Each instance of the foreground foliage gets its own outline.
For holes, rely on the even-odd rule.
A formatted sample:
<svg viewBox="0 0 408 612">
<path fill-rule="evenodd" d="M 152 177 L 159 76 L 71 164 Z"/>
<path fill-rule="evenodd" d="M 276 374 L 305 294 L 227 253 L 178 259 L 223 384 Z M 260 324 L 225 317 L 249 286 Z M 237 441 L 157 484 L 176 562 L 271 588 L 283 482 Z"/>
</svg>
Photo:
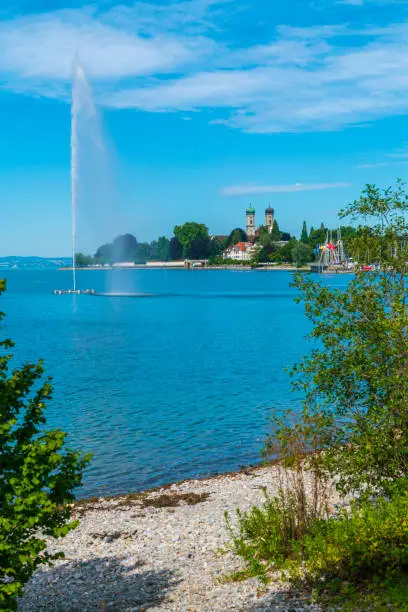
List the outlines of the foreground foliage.
<svg viewBox="0 0 408 612">
<path fill-rule="evenodd" d="M 293 285 L 300 291 L 297 301 L 304 303 L 306 316 L 312 325 L 310 336 L 314 348 L 293 370 L 295 388 L 303 392 L 305 413 L 320 414 L 332 420 L 331 431 L 324 444 L 326 466 L 329 472 L 339 475 L 339 488 L 344 492 L 360 494 L 368 489 L 379 492 L 386 491 L 390 481 L 408 474 L 408 288 L 406 284 L 408 261 L 408 227 L 405 216 L 408 211 L 408 200 L 402 184 L 398 182 L 395 190 L 389 188 L 384 191 L 369 185 L 360 198 L 344 210 L 340 215 L 365 220 L 366 224 L 361 225 L 349 248 L 358 266 L 369 263 L 378 265 L 378 270 L 367 273 L 358 271 L 344 289 L 335 289 L 306 275 L 297 275 Z"/>
<path fill-rule="evenodd" d="M 357 273 L 340 289 L 331 287 L 323 280 L 319 281 L 309 275 L 297 274 L 293 283 L 298 291 L 297 301 L 303 303 L 311 328 L 312 351 L 292 370 L 295 390 L 302 392 L 305 397 L 301 416 L 287 415 L 274 421 L 273 431 L 266 443 L 264 453 L 266 460 L 278 458 L 287 478 L 281 479 L 278 496 L 246 514 L 238 513 L 236 530 L 229 522 L 233 549 L 245 559 L 248 571 L 266 580 L 271 568 L 277 568 L 292 582 L 306 584 L 318 593 L 328 595 L 340 590 L 343 604 L 347 600 L 361 608 L 370 600 L 374 610 L 389 602 L 408 610 L 408 485 L 408 286 L 406 280 L 408 269 L 408 196 L 399 180 L 396 187 L 383 190 L 369 184 L 358 199 L 339 214 L 342 218 L 349 217 L 360 224 L 354 235 L 350 236 L 348 248 L 357 265 Z M 333 481 L 339 495 L 351 495 L 354 500 L 349 509 L 329 509 L 326 484 Z M 310 514 L 310 486 L 305 486 L 305 469 L 313 479 L 312 494 L 320 500 L 314 507 L 327 508 L 327 515 Z M 375 267 L 371 273 L 362 272 L 365 263 Z M 296 528 L 288 527 L 287 512 L 289 511 Z"/>
<path fill-rule="evenodd" d="M 271 570 L 278 570 L 280 577 L 297 587 L 306 587 L 324 602 L 338 603 L 344 608 L 347 601 L 365 609 L 364 597 L 370 604 L 367 609 L 378 609 L 378 604 L 395 602 L 408 608 L 408 482 L 402 481 L 389 499 L 381 497 L 374 500 L 354 501 L 349 509 L 344 509 L 335 516 L 330 517 L 314 518 L 307 523 L 301 536 L 287 528 L 288 514 L 293 517 L 293 492 L 286 493 L 282 491 L 278 497 L 272 499 L 268 497 L 262 507 L 255 507 L 246 513 L 238 513 L 238 523 L 235 528 L 228 519 L 228 525 L 231 537 L 230 548 L 246 561 L 247 575 L 257 576 L 263 583 L 268 581 Z"/>
<path fill-rule="evenodd" d="M 374 574 L 380 579 L 398 579 L 408 568 L 408 485 L 404 481 L 389 500 L 382 497 L 373 500 L 353 501 L 350 509 L 343 509 L 339 514 L 324 521 L 320 520 L 314 522 L 310 530 L 294 550 L 304 561 L 304 568 L 308 581 L 317 582 L 323 578 L 334 583 L 339 579 L 352 582 L 358 582 L 371 579 Z M 289 575 L 293 578 L 297 577 L 296 561 L 292 567 L 289 563 Z"/>
<path fill-rule="evenodd" d="M 48 555 L 44 536 L 61 537 L 77 526 L 77 522 L 70 522 L 70 507 L 66 504 L 74 499 L 73 489 L 81 484 L 83 470 L 90 458 L 77 452 L 64 449 L 65 435 L 61 430 L 45 431 L 43 427 L 45 423 L 44 411 L 52 390 L 48 380 L 45 384 L 41 383 L 43 372 L 42 363 L 28 364 L 9 372 L 12 355 L 7 352 L 14 346 L 10 340 L 0 341 L 0 460 L 1 465 L 0 480 L 0 610 L 12 610 L 17 608 L 16 598 L 21 595 L 25 584 L 40 564 L 49 563 L 62 555 Z M 0 294 L 5 290 L 5 282 L 0 280 Z M 0 313 L 0 320 L 5 316 Z"/>
</svg>

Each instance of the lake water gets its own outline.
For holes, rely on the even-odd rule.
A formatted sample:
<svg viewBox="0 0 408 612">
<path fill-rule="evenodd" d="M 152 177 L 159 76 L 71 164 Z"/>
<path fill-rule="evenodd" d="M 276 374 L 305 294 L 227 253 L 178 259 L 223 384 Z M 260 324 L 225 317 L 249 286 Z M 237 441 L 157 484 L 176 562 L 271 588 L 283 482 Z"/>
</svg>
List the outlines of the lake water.
<svg viewBox="0 0 408 612">
<path fill-rule="evenodd" d="M 15 354 L 18 361 L 44 359 L 46 372 L 53 377 L 54 396 L 47 411 L 48 426 L 61 428 L 68 432 L 70 445 L 94 453 L 80 496 L 114 494 L 138 490 L 177 480 L 231 470 L 257 462 L 271 412 L 299 405 L 299 398 L 291 394 L 289 375 L 284 371 L 310 349 L 304 338 L 308 330 L 302 307 L 293 303 L 294 291 L 289 285 L 292 274 L 285 272 L 184 271 L 180 270 L 84 271 L 78 273 L 78 287 L 104 291 L 109 273 L 115 278 L 113 286 L 154 295 L 144 298 L 54 295 L 53 289 L 72 287 L 72 273 L 68 271 L 30 270 L 12 270 L 1 273 L 8 279 L 8 290 L 0 299 L 0 309 L 7 314 L 2 333 L 16 341 Z M 343 287 L 347 282 L 347 276 L 325 277 L 325 282 Z"/>
</svg>

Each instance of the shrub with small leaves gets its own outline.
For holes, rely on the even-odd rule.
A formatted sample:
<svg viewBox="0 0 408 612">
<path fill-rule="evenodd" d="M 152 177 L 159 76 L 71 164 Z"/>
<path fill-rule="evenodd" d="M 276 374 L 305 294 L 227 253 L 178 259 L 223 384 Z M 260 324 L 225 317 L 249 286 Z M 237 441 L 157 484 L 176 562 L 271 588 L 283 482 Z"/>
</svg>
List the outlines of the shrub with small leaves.
<svg viewBox="0 0 408 612">
<path fill-rule="evenodd" d="M 341 219 L 347 217 L 361 224 L 347 247 L 356 264 L 356 272 L 344 288 L 334 287 L 309 275 L 296 274 L 293 285 L 298 291 L 295 301 L 304 303 L 305 314 L 312 327 L 309 337 L 313 344 L 305 357 L 293 367 L 294 387 L 304 394 L 304 406 L 308 414 L 334 417 L 331 434 L 324 445 L 327 470 L 338 477 L 337 486 L 340 491 L 357 495 L 369 488 L 374 492 L 385 493 L 394 480 L 408 475 L 408 283 L 408 195 L 402 182 L 398 181 L 396 187 L 381 189 L 373 185 L 367 185 L 360 198 L 340 212 Z M 363 267 L 375 263 L 375 268 L 368 272 Z"/>
<path fill-rule="evenodd" d="M 393 485 L 394 492 L 390 498 L 366 499 L 352 502 L 350 510 L 344 509 L 341 513 L 326 520 L 317 520 L 304 538 L 295 547 L 296 554 L 284 564 L 283 576 L 296 586 L 305 585 L 312 589 L 321 603 L 330 605 L 337 609 L 362 610 L 408 610 L 408 482 L 404 479 Z"/>
<path fill-rule="evenodd" d="M 255 576 L 265 583 L 269 582 L 272 571 L 278 571 L 281 578 L 296 587 L 305 587 L 321 600 L 333 603 L 338 599 L 344 610 L 346 602 L 356 600 L 360 605 L 349 609 L 366 609 L 363 605 L 365 595 L 370 604 L 367 609 L 383 609 L 369 606 L 378 599 L 382 604 L 405 599 L 406 607 L 396 609 L 408 609 L 408 481 L 404 479 L 394 484 L 391 498 L 364 499 L 352 502 L 350 508 L 344 508 L 332 516 L 312 517 L 304 527 L 301 538 L 296 528 L 295 517 L 290 505 L 292 501 L 296 508 L 296 496 L 292 491 L 274 498 L 266 497 L 265 503 L 260 507 L 254 506 L 248 513 L 237 512 L 237 526 L 233 525 L 227 515 L 227 525 L 231 538 L 229 547 L 245 561 L 245 570 L 234 575 Z"/>
<path fill-rule="evenodd" d="M 380 579 L 399 578 L 408 571 L 408 483 L 404 479 L 399 490 L 389 500 L 383 497 L 352 502 L 350 510 L 344 509 L 340 514 L 325 521 L 316 521 L 302 541 L 301 557 L 307 580 L 313 583 L 334 582 L 338 579 L 356 583 L 372 579 L 373 575 Z"/>
<path fill-rule="evenodd" d="M 46 431 L 44 412 L 52 391 L 49 378 L 44 384 L 42 362 L 35 364 L 27 364 L 18 369 L 10 370 L 12 356 L 9 352 L 14 344 L 9 340 L 2 340 L 0 344 L 0 610 L 17 610 L 17 598 L 22 595 L 24 586 L 39 565 L 48 564 L 63 555 L 47 553 L 45 537 L 59 538 L 66 535 L 79 524 L 70 520 L 70 503 L 74 498 L 74 489 L 81 484 L 83 471 L 91 456 L 65 449 L 65 435 L 61 430 Z M 5 281 L 0 281 L 0 295 L 5 289 Z M 0 312 L 0 321 L 5 316 Z"/>
<path fill-rule="evenodd" d="M 295 543 L 299 538 L 299 512 L 298 500 L 295 492 L 280 490 L 279 495 L 275 497 L 270 497 L 265 493 L 265 503 L 260 507 L 254 506 L 247 512 L 237 511 L 235 526 L 228 513 L 225 513 L 226 524 L 230 537 L 228 547 L 244 560 L 246 567 L 244 574 L 258 577 L 262 582 L 267 583 L 269 570 L 280 569 L 285 566 L 287 559 L 292 557 Z M 311 525 L 305 523 L 305 516 L 301 516 L 302 526 L 302 536 Z"/>
<path fill-rule="evenodd" d="M 332 419 L 323 415 L 309 415 L 304 413 L 301 418 L 289 410 L 281 416 L 272 417 L 272 433 L 267 439 L 262 453 L 267 464 L 274 460 L 278 483 L 278 495 L 271 497 L 264 490 L 265 500 L 261 507 L 253 506 L 247 513 L 237 510 L 235 526 L 227 512 L 225 516 L 227 528 L 230 535 L 229 548 L 244 559 L 246 566 L 246 574 L 257 577 L 265 583 L 269 569 L 278 569 L 286 565 L 287 560 L 297 553 L 297 544 L 311 528 L 316 520 L 328 518 L 332 510 L 330 500 L 333 490 L 328 474 L 321 459 L 320 449 L 327 444 L 327 436 L 331 435 Z"/>
</svg>

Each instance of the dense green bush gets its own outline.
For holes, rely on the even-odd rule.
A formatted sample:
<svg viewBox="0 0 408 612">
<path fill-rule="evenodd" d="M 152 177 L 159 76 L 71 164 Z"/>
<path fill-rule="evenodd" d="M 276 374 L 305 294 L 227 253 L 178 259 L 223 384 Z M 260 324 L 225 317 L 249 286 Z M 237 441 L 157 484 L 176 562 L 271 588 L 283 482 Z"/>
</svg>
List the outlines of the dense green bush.
<svg viewBox="0 0 408 612">
<path fill-rule="evenodd" d="M 49 563 L 62 555 L 50 555 L 46 550 L 45 536 L 58 538 L 64 536 L 78 524 L 70 521 L 70 506 L 66 504 L 74 499 L 73 489 L 81 484 L 83 470 L 90 458 L 77 452 L 64 449 L 66 435 L 60 430 L 45 431 L 44 409 L 51 396 L 51 387 L 48 380 L 45 384 L 41 383 L 43 372 L 42 363 L 24 365 L 19 369 L 9 371 L 12 355 L 7 353 L 14 345 L 9 339 L 0 342 L 0 566 L 0 610 L 13 610 L 17 608 L 17 597 L 22 594 L 24 585 L 39 565 Z M 6 284 L 0 280 L 0 295 Z M 0 312 L 0 321 L 4 315 Z"/>
<path fill-rule="evenodd" d="M 353 501 L 349 510 L 343 509 L 340 514 L 325 521 L 316 521 L 297 548 L 299 553 L 297 564 L 309 581 L 319 584 L 322 580 L 335 582 L 339 579 L 357 583 L 371 579 L 374 575 L 381 579 L 397 579 L 408 570 L 408 489 L 406 481 L 400 489 L 389 500 L 382 497 L 373 500 Z M 290 575 L 294 578 L 298 572 L 291 570 Z M 302 566 L 300 560 L 304 562 Z"/>
<path fill-rule="evenodd" d="M 306 265 L 312 261 L 313 261 L 314 257 L 313 249 L 308 245 L 302 242 L 298 242 L 292 249 L 292 258 L 298 268 Z"/>
<path fill-rule="evenodd" d="M 237 526 L 233 524 L 227 512 L 225 515 L 227 526 L 231 539 L 229 543 L 230 549 L 244 559 L 249 575 L 256 576 L 264 582 L 268 580 L 267 575 L 270 570 L 284 568 L 288 559 L 292 558 L 296 542 L 301 542 L 303 538 L 311 529 L 317 518 L 312 503 L 308 503 L 307 498 L 299 505 L 298 491 L 280 489 L 278 496 L 271 498 L 265 493 L 266 499 L 262 507 L 255 506 L 248 512 L 237 511 Z M 322 507 L 321 516 L 326 515 Z"/>
<path fill-rule="evenodd" d="M 289 410 L 281 417 L 273 418 L 273 432 L 267 439 L 263 455 L 267 461 L 278 458 L 275 464 L 278 482 L 278 495 L 270 498 L 265 489 L 265 501 L 262 507 L 255 506 L 248 512 L 237 511 L 237 524 L 235 526 L 227 513 L 225 517 L 231 540 L 229 544 L 231 549 L 245 560 L 248 574 L 258 576 L 262 581 L 267 581 L 267 572 L 284 566 L 293 553 L 296 542 L 301 542 L 305 534 L 309 533 L 316 521 L 328 518 L 331 512 L 330 499 L 332 488 L 327 472 L 322 467 L 317 451 L 325 441 L 327 426 L 331 426 L 331 420 L 321 416 L 306 416 L 297 422 L 288 422 L 293 416 Z"/>
<path fill-rule="evenodd" d="M 244 559 L 248 575 L 256 576 L 266 583 L 272 570 L 279 570 L 281 578 L 297 587 L 305 586 L 321 595 L 332 595 L 341 592 L 343 599 L 365 589 L 368 593 L 387 593 L 391 585 L 399 584 L 398 595 L 400 602 L 404 597 L 408 607 L 408 482 L 403 480 L 390 499 L 382 497 L 373 500 L 353 501 L 351 506 L 328 518 L 311 517 L 301 536 L 297 533 L 295 516 L 296 498 L 292 492 L 273 498 L 267 497 L 263 507 L 254 507 L 247 513 L 238 512 L 238 522 L 235 527 L 227 520 L 228 527 L 231 537 L 230 548 Z"/>
</svg>

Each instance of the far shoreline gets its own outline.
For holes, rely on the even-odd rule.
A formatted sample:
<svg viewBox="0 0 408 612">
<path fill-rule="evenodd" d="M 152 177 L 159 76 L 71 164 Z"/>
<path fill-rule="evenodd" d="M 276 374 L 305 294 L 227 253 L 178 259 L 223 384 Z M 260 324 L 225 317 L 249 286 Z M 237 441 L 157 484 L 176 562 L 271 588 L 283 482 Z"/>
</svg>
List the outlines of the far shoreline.
<svg viewBox="0 0 408 612">
<path fill-rule="evenodd" d="M 103 266 L 99 267 L 93 266 L 76 267 L 76 271 L 93 271 L 136 270 L 163 270 L 194 271 L 226 270 L 233 271 L 263 271 L 267 272 L 274 271 L 284 271 L 289 272 L 304 271 L 311 272 L 311 266 L 305 266 L 298 268 L 291 266 L 283 266 L 279 265 L 273 266 L 266 266 L 254 267 L 242 265 L 208 266 L 192 267 L 188 267 L 177 265 L 162 265 L 136 264 L 132 266 Z M 73 271 L 73 266 L 67 267 L 59 267 L 58 271 Z"/>
</svg>

